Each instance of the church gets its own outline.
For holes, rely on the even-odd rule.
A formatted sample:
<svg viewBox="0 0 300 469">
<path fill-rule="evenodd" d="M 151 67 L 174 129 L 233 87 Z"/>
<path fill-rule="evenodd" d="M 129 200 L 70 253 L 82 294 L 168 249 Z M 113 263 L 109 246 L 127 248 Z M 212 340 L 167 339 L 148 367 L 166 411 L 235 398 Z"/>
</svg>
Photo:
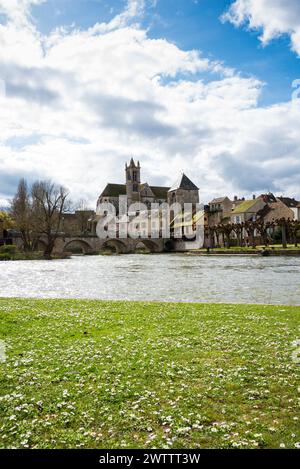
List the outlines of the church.
<svg viewBox="0 0 300 469">
<path fill-rule="evenodd" d="M 165 202 L 170 204 L 179 203 L 182 205 L 185 203 L 190 203 L 195 204 L 199 203 L 199 189 L 183 172 L 172 187 L 152 186 L 147 183 L 141 183 L 141 168 L 139 160 L 136 164 L 132 158 L 129 164 L 125 164 L 125 184 L 118 184 L 108 183 L 98 199 L 97 206 L 103 203 L 112 203 L 118 211 L 119 201 L 119 196 L 127 196 L 128 206 L 134 203 L 139 202 L 145 204 L 150 210 L 152 202 L 161 204 Z"/>
</svg>

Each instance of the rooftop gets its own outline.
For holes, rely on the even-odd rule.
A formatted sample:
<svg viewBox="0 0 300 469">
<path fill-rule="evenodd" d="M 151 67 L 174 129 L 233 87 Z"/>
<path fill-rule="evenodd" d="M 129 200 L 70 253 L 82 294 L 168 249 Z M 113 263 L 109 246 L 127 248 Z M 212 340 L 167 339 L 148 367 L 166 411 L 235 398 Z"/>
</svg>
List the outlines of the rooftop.
<svg viewBox="0 0 300 469">
<path fill-rule="evenodd" d="M 169 192 L 171 192 L 179 189 L 186 190 L 197 190 L 198 192 L 199 188 L 183 173 L 182 173 L 179 178 L 175 183 L 169 190 Z"/>
<path fill-rule="evenodd" d="M 258 199 L 253 199 L 249 200 L 246 200 L 241 203 L 234 209 L 232 213 L 234 214 L 238 214 L 246 212 L 249 210 L 256 204 L 257 200 Z"/>
<path fill-rule="evenodd" d="M 279 200 L 284 203 L 287 207 L 291 208 L 295 208 L 300 207 L 300 202 L 299 202 L 293 198 L 285 197 L 278 197 Z"/>
<path fill-rule="evenodd" d="M 210 203 L 209 201 L 209 204 L 216 204 L 221 203 L 225 200 L 229 198 L 226 196 L 222 197 L 221 197 L 213 199 Z"/>
<path fill-rule="evenodd" d="M 100 197 L 118 197 L 121 195 L 126 195 L 126 185 L 124 184 L 117 184 L 109 183 L 105 188 Z M 149 186 L 156 198 L 162 200 L 166 200 L 167 198 L 167 194 L 169 190 L 169 187 L 151 186 Z M 140 185 L 143 187 L 145 184 Z"/>
<path fill-rule="evenodd" d="M 101 197 L 119 197 L 119 195 L 126 195 L 126 185 L 124 184 L 118 184 L 108 183 L 101 195 Z"/>
</svg>

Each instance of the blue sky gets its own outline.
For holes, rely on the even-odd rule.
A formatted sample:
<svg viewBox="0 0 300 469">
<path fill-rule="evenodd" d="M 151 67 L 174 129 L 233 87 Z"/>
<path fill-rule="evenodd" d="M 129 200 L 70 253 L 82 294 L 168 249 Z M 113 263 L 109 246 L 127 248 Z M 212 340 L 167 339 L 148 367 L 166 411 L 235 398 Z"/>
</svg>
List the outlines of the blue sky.
<svg viewBox="0 0 300 469">
<path fill-rule="evenodd" d="M 265 86 L 260 100 L 261 104 L 269 104 L 289 100 L 291 95 L 291 82 L 300 75 L 300 61 L 296 54 L 289 49 L 289 37 L 285 35 L 272 41 L 268 46 L 263 46 L 258 42 L 259 31 L 251 31 L 235 27 L 229 23 L 221 23 L 220 18 L 233 2 L 228 0 L 158 0 L 155 7 L 149 8 L 142 23 L 149 31 L 149 36 L 153 38 L 166 38 L 184 50 L 197 49 L 202 51 L 205 56 L 217 60 L 222 60 L 227 66 L 237 69 L 246 75 L 254 75 L 264 82 Z M 122 0 L 50 0 L 46 3 L 33 8 L 33 14 L 41 31 L 48 33 L 55 27 L 74 24 L 78 27 L 85 29 L 94 25 L 96 21 L 102 22 L 111 20 L 115 14 L 123 9 L 126 1 Z"/>
<path fill-rule="evenodd" d="M 50 178 L 69 187 L 73 200 L 85 198 L 92 207 L 106 182 L 122 182 L 124 178 L 124 163 L 133 156 L 142 162 L 142 179 L 154 184 L 171 184 L 179 171 L 184 170 L 200 188 L 203 202 L 220 195 L 251 196 L 271 189 L 274 193 L 300 197 L 300 101 L 291 100 L 292 82 L 300 77 L 300 0 L 0 0 L 0 82 L 5 85 L 6 94 L 0 97 L 0 205 L 4 205 L 13 194 L 19 178 L 25 176 L 29 180 Z"/>
</svg>

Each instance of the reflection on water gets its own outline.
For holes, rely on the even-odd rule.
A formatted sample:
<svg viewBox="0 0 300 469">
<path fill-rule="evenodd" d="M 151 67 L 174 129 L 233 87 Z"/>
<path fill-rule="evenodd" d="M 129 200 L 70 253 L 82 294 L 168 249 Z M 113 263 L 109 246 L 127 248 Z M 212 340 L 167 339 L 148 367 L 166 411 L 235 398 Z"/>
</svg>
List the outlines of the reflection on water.
<svg viewBox="0 0 300 469">
<path fill-rule="evenodd" d="M 227 257 L 201 257 L 182 254 L 148 255 L 137 254 L 120 256 L 100 256 L 74 257 L 70 260 L 44 261 L 20 261 L 0 263 L 0 297 L 44 297 L 144 300 L 214 302 L 292 304 L 300 305 L 300 258 Z"/>
</svg>

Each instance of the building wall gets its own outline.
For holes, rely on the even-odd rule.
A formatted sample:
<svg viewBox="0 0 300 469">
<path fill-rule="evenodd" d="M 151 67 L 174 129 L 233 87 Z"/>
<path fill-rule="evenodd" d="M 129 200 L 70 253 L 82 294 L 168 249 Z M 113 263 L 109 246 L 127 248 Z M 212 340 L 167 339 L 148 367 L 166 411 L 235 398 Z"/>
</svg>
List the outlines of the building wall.
<svg viewBox="0 0 300 469">
<path fill-rule="evenodd" d="M 178 203 L 182 205 L 185 203 L 199 204 L 199 191 L 197 190 L 189 190 L 177 189 L 179 190 L 169 192 L 168 195 L 168 202 L 171 206 L 174 203 Z"/>
<path fill-rule="evenodd" d="M 263 209 L 266 204 L 261 197 L 257 198 L 255 204 L 251 206 L 251 208 L 242 213 L 231 214 L 231 222 L 234 223 L 242 223 L 247 221 L 254 217 L 261 209 Z"/>
<path fill-rule="evenodd" d="M 68 213 L 63 215 L 63 219 L 61 225 L 61 231 L 65 233 L 73 236 L 80 235 L 84 233 L 88 233 L 90 230 L 90 220 L 95 218 L 95 211 L 85 210 L 83 211 L 77 211 L 71 214 Z"/>
</svg>

